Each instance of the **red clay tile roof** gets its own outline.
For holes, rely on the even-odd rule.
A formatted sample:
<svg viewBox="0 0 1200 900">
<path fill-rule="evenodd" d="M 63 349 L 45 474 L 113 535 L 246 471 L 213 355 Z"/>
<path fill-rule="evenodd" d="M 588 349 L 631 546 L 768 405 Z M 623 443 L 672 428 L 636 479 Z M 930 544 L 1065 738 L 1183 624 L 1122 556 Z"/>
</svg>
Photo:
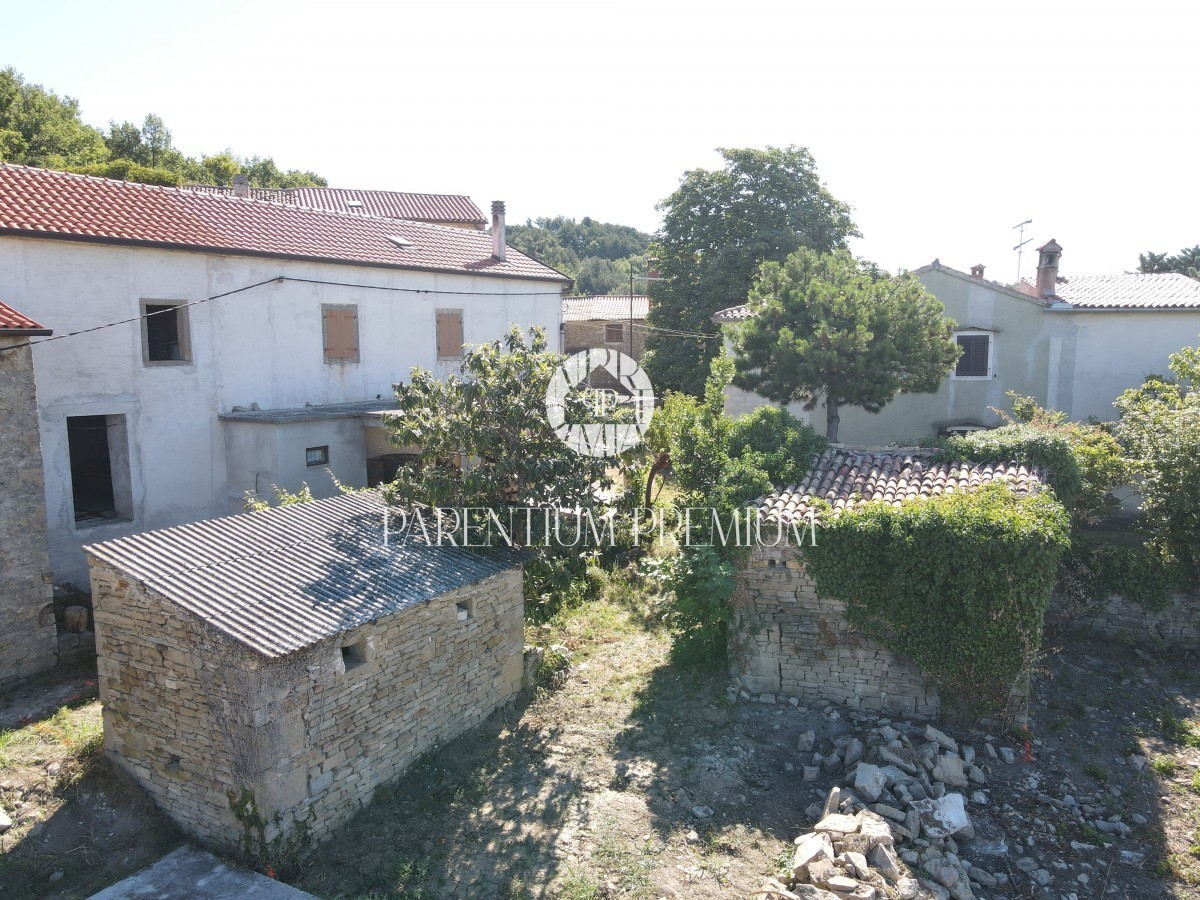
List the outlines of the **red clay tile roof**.
<svg viewBox="0 0 1200 900">
<path fill-rule="evenodd" d="M 917 450 L 874 452 L 849 449 L 829 449 L 822 454 L 801 484 L 789 486 L 759 500 L 757 506 L 767 520 L 788 523 L 804 519 L 811 508 L 812 498 L 821 498 L 833 507 L 834 514 L 878 499 L 898 507 L 901 502 L 975 488 L 993 482 L 1006 482 L 1018 493 L 1026 494 L 1039 490 L 1043 482 L 1039 472 L 1021 465 L 979 464 L 964 462 L 935 462 L 935 451 Z"/>
<path fill-rule="evenodd" d="M 51 334 L 50 330 L 0 301 L 0 334 Z"/>
<path fill-rule="evenodd" d="M 649 297 L 644 295 L 623 295 L 601 296 L 564 297 L 562 303 L 562 317 L 564 322 L 579 321 L 626 320 L 630 319 L 643 320 L 647 319 L 649 308 Z"/>
<path fill-rule="evenodd" d="M 488 224 L 482 212 L 469 197 L 462 195 L 436 194 L 312 187 L 286 189 L 252 188 L 250 198 L 328 211 L 438 223 L 468 224 L 478 226 Z M 203 185 L 185 185 L 182 190 L 224 196 L 234 196 L 234 188 Z M 348 201 L 357 201 L 361 206 L 349 205 Z"/>
<path fill-rule="evenodd" d="M 1200 281 L 1178 273 L 1130 273 L 1119 275 L 1079 276 L 1059 279 L 1054 296 L 1047 300 L 1070 304 L 1074 308 L 1091 309 L 1200 309 Z M 1036 286 L 1023 278 L 1021 287 L 1024 292 L 1036 295 Z"/>
<path fill-rule="evenodd" d="M 736 322 L 745 320 L 751 318 L 752 314 L 748 305 L 744 304 L 719 310 L 710 317 L 712 321 L 719 323 Z"/>
<path fill-rule="evenodd" d="M 571 279 L 509 247 L 505 262 L 493 258 L 491 235 L 473 230 L 352 214 L 340 214 L 248 199 L 242 199 L 5 164 L 0 164 L 0 234 L 96 241 L 284 258 L 317 260 L 395 268 L 509 277 L 566 283 Z"/>
</svg>

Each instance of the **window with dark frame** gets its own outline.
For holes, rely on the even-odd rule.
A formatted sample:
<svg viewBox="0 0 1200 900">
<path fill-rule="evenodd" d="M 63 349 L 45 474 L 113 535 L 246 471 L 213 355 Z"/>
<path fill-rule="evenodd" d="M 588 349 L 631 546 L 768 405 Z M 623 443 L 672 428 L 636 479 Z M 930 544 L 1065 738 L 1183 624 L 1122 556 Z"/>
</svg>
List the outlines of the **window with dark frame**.
<svg viewBox="0 0 1200 900">
<path fill-rule="evenodd" d="M 327 465 L 329 461 L 329 446 L 306 448 L 306 465 L 310 467 L 323 465 Z"/>
<path fill-rule="evenodd" d="M 436 324 L 437 356 L 442 359 L 450 359 L 462 357 L 463 335 L 463 315 L 462 310 L 439 310 L 436 315 Z"/>
<path fill-rule="evenodd" d="M 620 323 L 610 323 L 605 325 L 605 339 L 606 343 L 623 343 L 624 339 L 624 325 Z"/>
<path fill-rule="evenodd" d="M 352 305 L 322 305 L 322 326 L 324 342 L 324 358 L 327 363 L 346 363 L 359 361 L 359 348 L 357 318 L 357 307 Z"/>
<path fill-rule="evenodd" d="M 962 349 L 962 353 L 958 360 L 955 370 L 955 377 L 987 377 L 990 372 L 990 350 L 991 336 L 986 334 L 961 334 L 956 336 L 957 343 Z"/>
<path fill-rule="evenodd" d="M 144 363 L 184 363 L 192 361 L 188 330 L 187 310 L 185 304 L 141 301 Z"/>
</svg>

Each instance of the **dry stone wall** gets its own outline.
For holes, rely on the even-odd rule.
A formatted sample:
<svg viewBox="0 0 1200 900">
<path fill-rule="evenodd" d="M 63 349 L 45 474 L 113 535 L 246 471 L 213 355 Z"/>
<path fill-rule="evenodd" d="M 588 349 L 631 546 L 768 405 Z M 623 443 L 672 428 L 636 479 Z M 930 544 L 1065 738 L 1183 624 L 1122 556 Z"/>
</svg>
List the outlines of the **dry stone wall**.
<svg viewBox="0 0 1200 900">
<path fill-rule="evenodd" d="M 1131 639 L 1135 642 L 1156 641 L 1180 649 L 1200 649 L 1200 596 L 1176 593 L 1171 595 L 1165 608 L 1153 611 L 1120 595 L 1114 594 L 1101 601 L 1068 609 L 1057 595 L 1052 602 L 1050 616 L 1060 624 L 1070 628 L 1096 632 L 1111 638 Z"/>
<path fill-rule="evenodd" d="M 422 753 L 478 723 L 519 691 L 522 677 L 523 623 L 522 575 L 519 569 L 505 571 L 277 660 L 265 659 L 103 563 L 91 561 L 106 749 L 186 831 L 218 847 L 233 849 L 246 831 L 232 811 L 230 799 L 253 795 L 257 812 L 267 821 L 266 838 L 293 834 L 299 822 L 316 840 L 325 837 L 370 799 L 376 787 L 400 776 Z"/>
<path fill-rule="evenodd" d="M 565 322 L 563 326 L 564 351 L 569 354 L 588 349 L 615 349 L 630 355 L 629 332 L 630 324 L 628 319 L 622 320 Z M 636 360 L 640 360 L 644 352 L 646 330 L 644 320 L 635 320 L 633 331 L 633 348 L 632 357 Z M 607 324 L 622 325 L 623 340 L 618 344 L 606 342 L 606 328 Z"/>
<path fill-rule="evenodd" d="M 56 661 L 57 642 L 48 551 L 43 470 L 31 348 L 10 349 L 28 341 L 24 338 L 0 336 L 0 687 L 52 667 Z"/>
<path fill-rule="evenodd" d="M 921 718 L 936 717 L 940 705 L 935 689 L 927 687 L 920 667 L 861 634 L 846 621 L 844 602 L 820 597 L 795 548 L 758 546 L 752 550 L 749 561 L 740 569 L 735 597 L 731 647 L 731 673 L 748 693 L 793 697 L 805 702 L 832 702 L 867 711 Z"/>
</svg>

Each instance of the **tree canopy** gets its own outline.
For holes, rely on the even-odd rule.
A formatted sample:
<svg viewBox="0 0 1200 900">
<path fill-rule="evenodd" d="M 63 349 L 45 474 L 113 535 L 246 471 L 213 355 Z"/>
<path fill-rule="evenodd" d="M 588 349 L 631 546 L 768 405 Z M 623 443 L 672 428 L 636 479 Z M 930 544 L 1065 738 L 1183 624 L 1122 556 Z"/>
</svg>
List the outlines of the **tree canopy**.
<svg viewBox="0 0 1200 900">
<path fill-rule="evenodd" d="M 140 126 L 132 122 L 110 122 L 107 132 L 82 122 L 77 101 L 27 81 L 11 67 L 0 70 L 0 161 L 153 184 L 174 185 L 189 183 L 228 186 L 236 174 L 245 173 L 255 187 L 281 188 L 326 185 L 326 180 L 313 172 L 296 170 L 281 171 L 271 157 L 240 157 L 228 150 L 199 158 L 187 156 L 173 146 L 173 135 L 160 115 L 148 114 Z"/>
<path fill-rule="evenodd" d="M 1200 280 L 1200 244 L 1194 247 L 1181 249 L 1177 254 L 1157 253 L 1152 251 L 1139 255 L 1139 272 L 1144 273 L 1180 273 Z"/>
<path fill-rule="evenodd" d="M 588 295 L 629 294 L 631 265 L 636 275 L 644 272 L 646 267 L 644 258 L 651 239 L 649 235 L 627 226 L 599 222 L 588 217 L 579 220 L 559 216 L 507 226 L 507 240 L 511 245 L 568 275 L 575 280 L 575 293 Z"/>
<path fill-rule="evenodd" d="M 811 410 L 823 401 L 826 408 L 827 439 L 837 441 L 841 407 L 849 404 L 877 413 L 899 393 L 929 393 L 937 390 L 961 352 L 953 338 L 954 322 L 944 317 L 944 306 L 912 275 L 892 276 L 842 250 L 823 254 L 801 247 L 781 263 L 765 262 L 748 300 L 753 316 L 734 329 L 736 384 L 781 404 L 798 401 Z"/>
<path fill-rule="evenodd" d="M 718 330 L 709 317 L 718 310 L 745 302 L 761 263 L 782 261 L 801 246 L 824 252 L 844 247 L 847 237 L 858 235 L 847 206 L 835 199 L 818 179 L 814 160 L 806 148 L 780 148 L 719 150 L 726 163 L 720 170 L 697 169 L 685 173 L 678 188 L 657 207 L 664 212 L 663 226 L 650 250 L 661 280 L 651 284 L 652 305 L 648 324 L 663 331 L 651 332 L 647 339 L 648 357 L 644 364 L 659 390 L 681 390 L 699 396 L 712 359 L 720 349 Z M 694 338 L 678 332 L 708 335 Z"/>
</svg>

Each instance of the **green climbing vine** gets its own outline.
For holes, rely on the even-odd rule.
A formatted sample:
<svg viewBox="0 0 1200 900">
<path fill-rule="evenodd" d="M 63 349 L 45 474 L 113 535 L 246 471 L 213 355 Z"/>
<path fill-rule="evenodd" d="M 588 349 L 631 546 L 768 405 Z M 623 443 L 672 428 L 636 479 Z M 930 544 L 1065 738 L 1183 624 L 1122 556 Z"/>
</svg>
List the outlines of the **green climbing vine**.
<svg viewBox="0 0 1200 900">
<path fill-rule="evenodd" d="M 1069 545 L 1070 522 L 1067 512 L 1049 490 L 1023 497 L 996 483 L 972 492 L 953 493 L 896 508 L 881 502 L 864 505 L 822 525 L 815 547 L 805 547 L 805 558 L 821 595 L 841 599 L 847 604 L 847 619 L 869 636 L 917 663 L 937 687 L 947 712 L 970 717 L 1003 709 L 1016 680 L 1032 665 L 1041 644 L 1044 617 L 1057 575 L 1059 558 Z"/>
<path fill-rule="evenodd" d="M 273 878 L 285 879 L 297 873 L 311 842 L 310 824 L 316 813 L 310 813 L 309 819 L 296 821 L 292 830 L 286 837 L 281 829 L 282 819 L 277 812 L 272 820 L 276 828 L 276 836 L 270 839 L 266 837 L 267 820 L 260 811 L 254 792 L 244 787 L 239 790 L 229 790 L 227 794 L 233 814 L 242 827 L 242 835 L 240 845 L 243 858 L 247 863 Z"/>
</svg>

